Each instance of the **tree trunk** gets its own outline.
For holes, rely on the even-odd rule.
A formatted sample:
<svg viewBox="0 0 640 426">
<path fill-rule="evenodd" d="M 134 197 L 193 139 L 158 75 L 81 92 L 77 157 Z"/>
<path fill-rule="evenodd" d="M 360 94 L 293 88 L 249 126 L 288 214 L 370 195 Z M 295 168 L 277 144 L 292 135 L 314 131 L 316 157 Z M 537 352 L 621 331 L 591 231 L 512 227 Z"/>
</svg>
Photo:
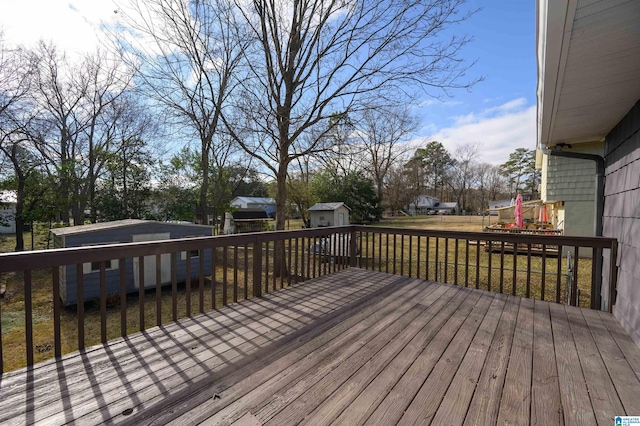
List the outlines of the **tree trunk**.
<svg viewBox="0 0 640 426">
<path fill-rule="evenodd" d="M 26 183 L 26 177 L 22 174 L 17 174 L 18 179 L 17 198 L 16 202 L 15 225 L 15 231 L 16 241 L 15 252 L 24 251 L 24 236 L 23 238 L 24 222 L 23 212 L 24 206 L 24 194 Z"/>
<path fill-rule="evenodd" d="M 201 221 L 203 225 L 208 225 L 208 217 L 207 198 L 209 183 L 209 145 L 210 145 L 207 141 L 203 141 L 202 146 L 201 160 L 202 172 L 202 184 L 200 190 L 200 195 Z"/>
<path fill-rule="evenodd" d="M 286 222 L 286 200 L 287 196 L 286 183 L 286 167 L 281 165 L 278 171 L 276 183 L 277 184 L 276 207 L 276 230 L 284 230 Z M 287 277 L 289 273 L 286 263 L 285 248 L 284 240 L 275 241 L 274 252 L 274 275 L 282 277 Z"/>
</svg>

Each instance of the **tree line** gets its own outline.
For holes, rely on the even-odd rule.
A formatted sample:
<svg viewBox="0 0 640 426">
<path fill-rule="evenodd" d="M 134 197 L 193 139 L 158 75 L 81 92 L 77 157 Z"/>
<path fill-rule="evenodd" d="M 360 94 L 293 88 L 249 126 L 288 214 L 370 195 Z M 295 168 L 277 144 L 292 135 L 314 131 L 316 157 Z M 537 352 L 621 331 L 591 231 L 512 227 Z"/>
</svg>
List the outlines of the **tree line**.
<svg viewBox="0 0 640 426">
<path fill-rule="evenodd" d="M 58 221 L 69 224 L 138 217 L 166 220 L 192 220 L 195 209 L 218 218 L 235 195 L 274 196 L 277 204 L 276 229 L 283 229 L 291 204 L 303 206 L 304 195 L 344 198 L 371 193 L 371 199 L 363 200 L 362 221 L 375 219 L 383 206 L 396 207 L 401 192 L 389 190 L 412 173 L 423 173 L 421 182 L 413 186 L 453 196 L 465 205 L 477 178 L 471 178 L 473 156 L 465 163 L 463 151 L 452 154 L 456 161 L 438 166 L 450 174 L 466 163 L 469 169 L 457 177 L 457 188 L 444 189 L 428 163 L 431 153 L 419 151 L 407 162 L 402 147 L 418 126 L 408 107 L 419 98 L 447 96 L 456 89 L 470 88 L 482 79 L 466 76 L 472 64 L 461 59 L 461 51 L 471 39 L 450 31 L 474 14 L 459 0 L 427 0 L 416 2 L 389 0 L 338 2 L 327 0 L 252 0 L 246 3 L 233 0 L 125 0 L 117 7 L 118 24 L 110 28 L 110 40 L 91 54 L 71 56 L 46 40 L 33 47 L 9 46 L 0 35 L 0 140 L 2 188 L 18 191 L 16 212 L 17 250 L 23 249 L 21 231 L 25 222 Z M 315 174 L 314 190 L 305 187 L 312 179 Z M 322 186 L 322 178 L 334 184 Z"/>
</svg>

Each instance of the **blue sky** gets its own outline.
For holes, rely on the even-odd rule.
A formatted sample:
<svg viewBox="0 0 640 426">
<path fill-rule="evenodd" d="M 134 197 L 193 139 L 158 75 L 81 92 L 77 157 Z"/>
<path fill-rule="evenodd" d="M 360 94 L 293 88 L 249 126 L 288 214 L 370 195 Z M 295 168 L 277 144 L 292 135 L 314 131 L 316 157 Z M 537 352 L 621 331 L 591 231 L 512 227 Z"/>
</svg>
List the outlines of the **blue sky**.
<svg viewBox="0 0 640 426">
<path fill-rule="evenodd" d="M 422 121 L 422 126 L 410 144 L 419 147 L 432 140 L 439 140 L 453 153 L 457 145 L 476 143 L 480 145 L 480 161 L 500 164 L 507 160 L 509 153 L 520 147 L 535 149 L 536 129 L 535 95 L 536 85 L 535 27 L 535 0 L 470 0 L 467 7 L 483 9 L 454 29 L 472 36 L 475 40 L 464 49 L 464 57 L 470 61 L 478 59 L 469 76 L 484 76 L 485 80 L 479 83 L 469 92 L 462 90 L 454 91 L 453 97 L 440 100 L 426 100 L 413 108 Z M 80 0 L 0 0 L 0 26 L 5 32 L 5 38 L 9 43 L 31 45 L 41 38 L 52 40 L 59 46 L 71 52 L 91 51 L 99 43 L 101 23 L 112 23 L 116 16 L 113 11 L 116 7 L 112 1 Z"/>
<path fill-rule="evenodd" d="M 480 143 L 480 160 L 497 164 L 506 161 L 510 152 L 519 147 L 535 149 L 536 60 L 535 49 L 535 0 L 474 0 L 469 3 L 469 8 L 482 7 L 482 9 L 456 29 L 473 37 L 474 41 L 465 48 L 464 58 L 478 61 L 470 72 L 470 76 L 484 76 L 485 80 L 479 83 L 469 92 L 462 90 L 456 91 L 452 98 L 424 102 L 416 111 L 422 119 L 423 126 L 415 143 L 432 140 L 439 140 L 452 152 L 458 144 Z"/>
</svg>

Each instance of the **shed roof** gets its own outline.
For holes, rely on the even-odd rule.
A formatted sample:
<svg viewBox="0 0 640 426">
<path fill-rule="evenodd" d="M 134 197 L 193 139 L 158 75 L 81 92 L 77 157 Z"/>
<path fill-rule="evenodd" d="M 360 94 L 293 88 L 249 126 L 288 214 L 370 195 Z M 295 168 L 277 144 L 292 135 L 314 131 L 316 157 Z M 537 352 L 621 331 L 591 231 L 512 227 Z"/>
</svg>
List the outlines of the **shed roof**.
<svg viewBox="0 0 640 426">
<path fill-rule="evenodd" d="M 17 203 L 17 191 L 13 190 L 4 190 L 0 191 L 0 203 L 7 204 L 13 204 Z"/>
<path fill-rule="evenodd" d="M 239 197 L 235 197 L 232 201 L 232 203 L 237 200 L 241 202 L 247 203 L 264 204 L 276 204 L 276 203 L 275 199 L 271 198 L 263 197 L 255 197 L 237 196 Z"/>
<path fill-rule="evenodd" d="M 138 225 L 155 223 L 163 225 L 168 227 L 173 226 L 179 226 L 200 227 L 210 229 L 212 228 L 209 226 L 189 223 L 173 222 L 164 222 L 148 220 L 134 219 L 126 219 L 107 222 L 102 222 L 91 224 L 74 226 L 62 228 L 55 228 L 50 230 L 53 235 L 68 235 L 99 231 L 124 227 L 128 227 Z"/>
<path fill-rule="evenodd" d="M 350 208 L 343 202 L 335 202 L 331 203 L 316 203 L 315 205 L 308 209 L 308 211 L 334 211 L 343 206 L 350 210 Z"/>
</svg>

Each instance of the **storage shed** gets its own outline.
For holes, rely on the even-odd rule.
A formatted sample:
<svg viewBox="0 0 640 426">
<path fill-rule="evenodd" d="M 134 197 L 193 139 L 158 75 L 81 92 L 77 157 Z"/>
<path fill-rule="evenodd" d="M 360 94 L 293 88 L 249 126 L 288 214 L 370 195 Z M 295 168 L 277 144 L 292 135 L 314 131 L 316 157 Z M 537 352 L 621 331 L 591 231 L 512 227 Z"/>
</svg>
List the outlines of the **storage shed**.
<svg viewBox="0 0 640 426">
<path fill-rule="evenodd" d="M 15 215 L 16 211 L 17 195 L 16 191 L 0 191 L 0 234 L 11 234 L 16 232 L 15 224 Z"/>
<path fill-rule="evenodd" d="M 349 210 L 351 209 L 342 202 L 334 202 L 332 203 L 318 203 L 308 209 L 310 216 L 311 227 L 313 228 L 329 226 L 346 226 L 350 224 L 349 217 Z"/>
<path fill-rule="evenodd" d="M 54 237 L 54 248 L 64 248 L 162 240 L 196 237 L 213 236 L 213 227 L 183 223 L 162 222 L 132 219 L 54 229 L 50 230 Z M 67 306 L 77 304 L 77 278 L 75 265 L 60 266 L 60 293 L 63 304 Z M 99 275 L 100 263 L 83 263 L 84 301 L 99 299 Z M 126 259 L 126 281 L 128 294 L 139 290 L 139 258 Z M 106 261 L 106 272 L 107 294 L 119 292 L 119 280 L 118 259 Z M 156 287 L 156 256 L 145 256 L 144 261 L 144 288 Z M 171 284 L 171 254 L 161 254 L 161 284 Z M 176 275 L 179 281 L 185 281 L 187 252 L 182 252 L 176 259 Z M 199 270 L 199 252 L 193 252 L 191 256 L 191 277 L 196 277 Z M 204 250 L 204 263 L 205 275 L 211 272 L 211 250 Z"/>
</svg>

